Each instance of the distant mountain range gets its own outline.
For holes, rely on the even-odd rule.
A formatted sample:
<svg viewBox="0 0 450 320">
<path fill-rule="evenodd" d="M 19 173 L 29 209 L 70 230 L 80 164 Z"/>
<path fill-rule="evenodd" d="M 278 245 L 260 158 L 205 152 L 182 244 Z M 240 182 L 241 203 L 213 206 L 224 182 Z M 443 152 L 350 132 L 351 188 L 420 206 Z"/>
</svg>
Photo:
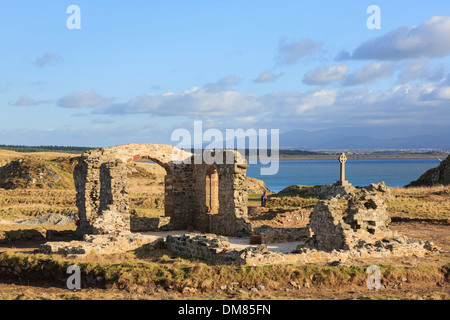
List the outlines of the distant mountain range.
<svg viewBox="0 0 450 320">
<path fill-rule="evenodd" d="M 450 149 L 450 126 L 448 127 L 382 127 L 384 128 L 376 127 L 333 128 L 315 131 L 308 131 L 300 129 L 287 132 L 280 134 L 280 147 L 286 149 L 313 150 L 333 150 L 338 149 L 353 150 L 376 149 L 433 149 L 435 150 Z"/>
<path fill-rule="evenodd" d="M 448 126 L 398 126 L 372 127 L 368 126 L 364 127 L 339 127 L 313 131 L 309 131 L 302 129 L 297 129 L 281 133 L 279 137 L 279 145 L 281 150 L 330 151 L 351 151 L 399 150 L 418 151 L 433 150 L 446 152 L 450 152 L 450 125 Z M 81 153 L 94 148 L 84 147 L 60 146 L 34 146 L 0 145 L 0 149 L 11 150 L 21 152 L 39 152 L 47 151 L 73 153 Z M 238 146 L 236 138 L 231 140 L 229 145 Z M 205 142 L 202 147 L 206 148 L 210 144 Z M 269 149 L 271 140 L 269 135 L 268 140 Z M 223 141 L 224 148 L 227 144 Z M 171 144 L 171 142 L 160 142 Z M 191 147 L 185 147 L 186 150 Z"/>
</svg>

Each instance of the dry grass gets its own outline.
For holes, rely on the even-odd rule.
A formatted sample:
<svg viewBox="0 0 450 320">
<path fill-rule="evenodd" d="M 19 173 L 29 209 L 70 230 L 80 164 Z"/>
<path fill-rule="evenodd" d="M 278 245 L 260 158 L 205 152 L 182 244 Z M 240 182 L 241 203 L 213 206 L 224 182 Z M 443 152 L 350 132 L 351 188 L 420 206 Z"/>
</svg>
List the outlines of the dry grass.
<svg viewBox="0 0 450 320">
<path fill-rule="evenodd" d="M 134 173 L 128 175 L 128 187 L 130 202 L 130 211 L 134 216 L 145 217 L 149 217 L 164 216 L 164 178 L 166 174 L 165 169 L 156 164 L 140 162 L 136 162 L 128 165 L 133 169 Z"/>
<path fill-rule="evenodd" d="M 388 211 L 391 216 L 396 216 L 412 218 L 443 219 L 450 219 L 450 186 L 435 186 L 433 187 L 421 187 L 399 188 L 392 188 L 393 199 L 388 205 Z"/>
<path fill-rule="evenodd" d="M 5 219 L 19 219 L 49 213 L 56 213 L 66 215 L 76 212 L 75 198 L 76 194 L 75 190 L 48 190 L 36 189 L 14 190 L 8 190 L 0 189 L 0 218 Z"/>
<path fill-rule="evenodd" d="M 53 254 L 51 262 L 41 263 L 48 256 L 40 255 L 27 255 L 19 253 L 1 253 L 0 258 L 3 265 L 16 266 L 28 266 L 21 276 L 24 281 L 30 276 L 39 276 L 48 283 L 57 282 L 58 277 L 63 277 L 68 266 L 74 264 L 79 266 L 83 275 L 102 279 L 102 283 L 107 289 L 107 296 L 117 294 L 122 299 L 126 299 L 125 294 L 130 292 L 132 299 L 143 294 L 142 298 L 151 298 L 154 293 L 162 290 L 168 296 L 178 299 L 211 297 L 220 298 L 257 299 L 262 297 L 252 293 L 251 289 L 261 285 L 265 287 L 264 294 L 266 298 L 271 298 L 274 293 L 290 291 L 288 296 L 279 295 L 283 299 L 292 299 L 294 294 L 303 292 L 306 287 L 322 291 L 333 289 L 345 290 L 356 287 L 366 291 L 365 284 L 367 279 L 366 266 L 339 267 L 298 265 L 240 266 L 209 265 L 199 261 L 169 256 L 163 253 L 157 255 L 147 252 L 148 257 L 138 257 L 137 252 L 130 252 L 123 256 L 99 257 L 95 256 L 77 260 L 67 259 Z M 412 267 L 385 265 L 380 265 L 384 285 L 388 286 L 392 283 L 400 283 L 404 277 L 409 283 L 425 285 L 438 282 L 444 283 L 450 266 L 420 266 Z M 71 297 L 61 296 L 56 289 L 56 294 L 49 295 L 51 299 L 66 299 Z M 41 297 L 30 291 L 26 296 L 18 297 L 32 299 Z M 2 298 L 16 298 L 15 293 L 5 291 Z M 88 299 L 90 296 L 76 295 L 80 299 Z M 93 299 L 103 299 L 98 295 L 94 294 Z M 63 281 L 58 287 L 64 287 Z M 227 289 L 219 290 L 224 285 Z M 244 293 L 237 292 L 242 289 Z"/>
<path fill-rule="evenodd" d="M 5 165 L 9 162 L 28 157 L 45 161 L 52 160 L 59 157 L 65 157 L 70 158 L 80 156 L 76 154 L 62 153 L 54 152 L 42 152 L 24 153 L 7 150 L 0 150 L 0 167 Z"/>
</svg>

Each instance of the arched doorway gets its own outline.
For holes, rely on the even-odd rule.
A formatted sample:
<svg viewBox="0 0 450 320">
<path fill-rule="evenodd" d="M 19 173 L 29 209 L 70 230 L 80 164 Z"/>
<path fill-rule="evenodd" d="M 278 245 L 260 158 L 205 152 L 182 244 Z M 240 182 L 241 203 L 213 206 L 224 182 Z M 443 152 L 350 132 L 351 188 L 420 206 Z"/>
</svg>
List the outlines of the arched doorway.
<svg viewBox="0 0 450 320">
<path fill-rule="evenodd" d="M 148 156 L 141 156 L 138 158 L 134 158 L 127 163 L 128 171 L 128 182 L 130 202 L 130 213 L 144 217 L 173 216 L 173 176 L 172 171 L 168 165 L 160 162 L 159 160 Z"/>
</svg>

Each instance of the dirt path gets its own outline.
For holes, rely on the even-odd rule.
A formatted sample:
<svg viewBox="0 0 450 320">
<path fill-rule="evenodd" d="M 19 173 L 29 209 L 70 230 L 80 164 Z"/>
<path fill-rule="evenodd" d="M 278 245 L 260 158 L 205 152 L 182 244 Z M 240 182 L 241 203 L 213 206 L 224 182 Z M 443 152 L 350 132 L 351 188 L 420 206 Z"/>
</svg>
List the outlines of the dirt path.
<svg viewBox="0 0 450 320">
<path fill-rule="evenodd" d="M 388 226 L 393 230 L 395 230 L 402 234 L 403 234 L 410 238 L 417 239 L 432 241 L 438 246 L 439 246 L 445 251 L 450 251 L 450 224 L 443 224 L 420 222 L 393 222 Z"/>
</svg>

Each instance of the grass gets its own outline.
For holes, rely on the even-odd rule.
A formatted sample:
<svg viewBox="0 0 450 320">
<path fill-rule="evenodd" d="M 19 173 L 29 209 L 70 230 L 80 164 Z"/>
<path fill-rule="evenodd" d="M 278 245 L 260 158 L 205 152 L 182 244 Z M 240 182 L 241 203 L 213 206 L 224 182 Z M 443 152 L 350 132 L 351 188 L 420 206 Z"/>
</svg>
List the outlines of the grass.
<svg viewBox="0 0 450 320">
<path fill-rule="evenodd" d="M 237 282 L 236 287 L 246 290 L 262 285 L 269 290 L 276 290 L 308 285 L 319 288 L 347 288 L 357 286 L 364 287 L 367 277 L 366 270 L 367 266 L 340 267 L 300 265 L 236 266 L 210 265 L 199 261 L 179 258 L 173 258 L 163 254 L 144 259 L 139 259 L 130 251 L 127 257 L 118 257 L 114 255 L 107 257 L 88 257 L 82 260 L 68 259 L 54 255 L 44 263 L 48 256 L 42 255 L 27 255 L 19 253 L 0 253 L 0 260 L 2 265 L 13 269 L 17 265 L 25 268 L 20 276 L 25 280 L 29 277 L 41 277 L 41 280 L 55 281 L 59 277 L 63 277 L 69 265 L 74 264 L 79 266 L 83 276 L 90 276 L 100 279 L 101 285 L 130 292 L 138 290 L 145 292 L 150 292 L 160 287 L 167 291 L 180 292 L 187 287 L 195 289 L 200 293 L 209 293 L 214 292 L 224 285 L 230 286 L 231 282 Z M 405 267 L 386 265 L 380 265 L 383 282 L 387 284 L 400 281 L 405 278 L 410 282 L 424 281 L 431 282 L 443 281 L 449 272 L 449 266 L 427 266 Z"/>
<path fill-rule="evenodd" d="M 134 173 L 128 174 L 128 185 L 130 204 L 130 212 L 133 216 L 144 217 L 155 217 L 164 215 L 164 205 L 165 201 L 164 190 L 164 183 L 165 169 L 156 164 L 138 162 L 129 164 Z"/>
<path fill-rule="evenodd" d="M 429 187 L 391 188 L 391 199 L 388 205 L 388 212 L 390 216 L 426 219 L 450 219 L 450 186 L 435 186 Z M 266 206 L 270 208 L 299 208 L 312 210 L 319 199 L 308 196 L 303 196 L 301 191 L 309 187 L 295 186 L 295 188 L 288 188 L 278 193 L 270 195 Z M 249 194 L 249 204 L 254 205 L 260 204 L 260 194 Z"/>
<path fill-rule="evenodd" d="M 49 190 L 35 189 L 13 190 L 6 190 L 0 189 L 0 218 L 10 220 L 30 217 L 47 213 L 56 213 L 66 215 L 76 212 L 77 210 L 75 203 L 75 190 Z"/>
<path fill-rule="evenodd" d="M 421 187 L 399 188 L 391 188 L 392 196 L 392 199 L 388 204 L 388 211 L 391 216 L 396 216 L 412 218 L 433 219 L 450 219 L 450 186 L 436 186 L 434 187 Z"/>
<path fill-rule="evenodd" d="M 0 149 L 0 166 L 4 166 L 9 162 L 28 157 L 45 161 L 52 160 L 59 157 L 65 157 L 69 158 L 76 157 L 82 154 L 65 153 L 57 152 L 25 152 L 26 153 Z"/>
</svg>

